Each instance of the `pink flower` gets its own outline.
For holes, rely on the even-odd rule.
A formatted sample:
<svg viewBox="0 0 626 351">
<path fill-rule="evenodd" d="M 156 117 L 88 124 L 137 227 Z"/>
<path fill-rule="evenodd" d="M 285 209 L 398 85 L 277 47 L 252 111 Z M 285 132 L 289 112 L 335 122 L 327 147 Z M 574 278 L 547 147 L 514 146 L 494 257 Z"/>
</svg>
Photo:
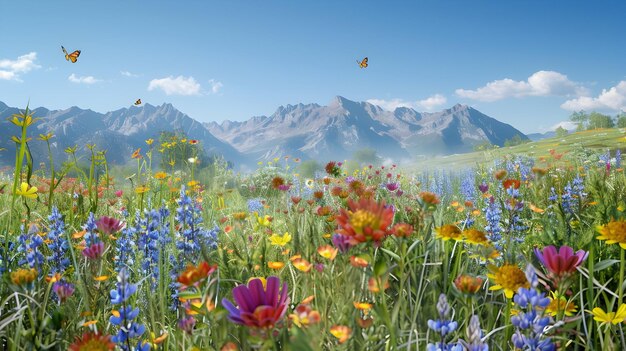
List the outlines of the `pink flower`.
<svg viewBox="0 0 626 351">
<path fill-rule="evenodd" d="M 121 190 L 117 190 L 115 193 L 116 197 L 122 197 L 123 193 L 123 191 Z"/>
<path fill-rule="evenodd" d="M 124 225 L 120 221 L 116 219 L 111 217 L 104 216 L 96 221 L 96 225 L 99 231 L 104 234 L 112 234 L 122 229 Z"/>
<path fill-rule="evenodd" d="M 81 253 L 86 257 L 94 260 L 101 257 L 104 251 L 104 243 L 100 241 L 100 242 L 94 244 L 89 247 L 84 249 Z"/>
<path fill-rule="evenodd" d="M 581 250 L 574 253 L 573 249 L 568 246 L 563 246 L 558 250 L 553 246 L 552 245 L 545 247 L 542 251 L 537 248 L 534 249 L 535 254 L 545 268 L 549 271 L 549 275 L 554 279 L 556 283 L 565 278 L 569 277 L 576 269 L 587 258 L 588 252 Z"/>
<path fill-rule="evenodd" d="M 235 307 L 226 297 L 222 301 L 222 305 L 230 312 L 228 317 L 232 322 L 250 327 L 259 328 L 272 328 L 285 316 L 290 300 L 288 296 L 287 283 L 283 283 L 282 288 L 279 292 L 280 284 L 279 278 L 272 276 L 267 279 L 265 288 L 261 279 L 253 279 L 246 285 L 239 285 L 233 289 L 234 302 L 239 306 Z"/>
</svg>

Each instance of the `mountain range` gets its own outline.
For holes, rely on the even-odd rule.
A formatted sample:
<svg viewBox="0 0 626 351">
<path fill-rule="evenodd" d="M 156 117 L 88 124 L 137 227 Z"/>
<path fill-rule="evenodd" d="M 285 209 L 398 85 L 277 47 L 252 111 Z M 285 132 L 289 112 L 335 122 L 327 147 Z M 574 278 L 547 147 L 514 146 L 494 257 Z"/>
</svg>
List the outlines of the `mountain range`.
<svg viewBox="0 0 626 351">
<path fill-rule="evenodd" d="M 240 167 L 252 166 L 258 161 L 285 155 L 321 161 L 350 159 L 358 149 L 373 148 L 379 156 L 397 161 L 413 160 L 418 156 L 444 155 L 471 151 L 474 145 L 486 142 L 502 146 L 506 140 L 518 136 L 525 140 L 526 136 L 516 129 L 467 106 L 459 104 L 439 112 L 427 113 L 404 107 L 389 111 L 367 102 L 356 102 L 337 96 L 326 106 L 315 104 L 303 104 L 280 106 L 271 116 L 257 116 L 244 121 L 230 121 L 201 123 L 176 109 L 171 104 L 134 106 L 104 113 L 72 107 L 64 110 L 50 110 L 40 107 L 33 110 L 33 115 L 39 119 L 30 130 L 29 137 L 51 132 L 55 135 L 53 153 L 56 158 L 65 159 L 63 151 L 66 147 L 94 143 L 101 149 L 107 149 L 107 160 L 111 163 L 125 163 L 136 148 L 145 146 L 145 139 L 152 138 L 158 140 L 159 132 L 179 130 L 185 132 L 189 138 L 198 139 L 209 154 L 218 154 Z M 0 103 L 0 142 L 0 146 L 11 150 L 15 145 L 9 138 L 19 130 L 7 119 L 20 110 Z M 47 160 L 47 148 L 44 142 L 34 140 L 30 144 L 35 163 Z M 13 165 L 15 153 L 3 151 L 0 155 L 0 162 L 6 165 Z"/>
</svg>

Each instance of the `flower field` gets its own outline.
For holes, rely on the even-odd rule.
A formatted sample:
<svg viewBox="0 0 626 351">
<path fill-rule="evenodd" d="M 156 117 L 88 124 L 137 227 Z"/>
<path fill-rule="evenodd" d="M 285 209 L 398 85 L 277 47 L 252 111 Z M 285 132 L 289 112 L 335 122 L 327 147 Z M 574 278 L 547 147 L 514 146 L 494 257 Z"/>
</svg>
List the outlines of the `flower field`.
<svg viewBox="0 0 626 351">
<path fill-rule="evenodd" d="M 27 111 L 13 117 L 15 150 L 16 165 L 2 176 L 0 250 L 0 344 L 4 350 L 507 350 L 625 350 L 624 270 L 626 263 L 626 179 L 619 149 L 581 156 L 553 150 L 541 156 L 508 155 L 491 165 L 462 170 L 409 173 L 394 165 L 362 165 L 348 167 L 347 162 L 330 162 L 312 177 L 299 174 L 301 161 L 287 156 L 261 163 L 253 174 L 238 175 L 220 160 L 207 165 L 199 162 L 202 145 L 193 139 L 172 135 L 166 140 L 150 140 L 132 154 L 133 169 L 115 169 L 106 163 L 106 153 L 95 145 L 83 146 L 89 157 L 79 158 L 76 146 L 65 149 L 68 161 L 61 166 L 45 155 L 30 155 L 28 143 L 53 143 L 53 134 L 35 134 L 36 118 Z"/>
</svg>

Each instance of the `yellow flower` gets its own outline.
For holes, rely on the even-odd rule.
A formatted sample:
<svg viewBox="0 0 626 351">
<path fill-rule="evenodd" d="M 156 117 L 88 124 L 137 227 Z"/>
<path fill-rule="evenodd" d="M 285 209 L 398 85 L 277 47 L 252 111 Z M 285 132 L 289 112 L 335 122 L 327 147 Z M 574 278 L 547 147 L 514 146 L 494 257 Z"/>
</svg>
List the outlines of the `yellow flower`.
<svg viewBox="0 0 626 351">
<path fill-rule="evenodd" d="M 291 241 L 291 235 L 287 232 L 286 231 L 284 235 L 272 234 L 269 238 L 272 244 L 275 245 L 282 247 L 284 246 Z"/>
<path fill-rule="evenodd" d="M 467 241 L 468 242 L 472 244 L 487 246 L 489 245 L 489 241 L 486 236 L 486 234 L 482 231 L 475 229 L 471 228 L 473 229 L 468 229 L 464 231 L 463 230 L 463 235 Z"/>
<path fill-rule="evenodd" d="M 319 247 L 318 248 L 317 250 L 319 255 L 325 258 L 330 260 L 334 260 L 338 252 L 338 249 L 333 247 L 329 245 L 324 245 Z"/>
<path fill-rule="evenodd" d="M 153 144 L 154 140 L 152 138 L 148 138 L 150 139 L 145 140 L 146 144 L 149 146 Z"/>
<path fill-rule="evenodd" d="M 340 344 L 341 344 L 347 341 L 351 336 L 352 331 L 349 327 L 342 325 L 335 325 L 330 328 L 330 333 L 337 338 Z"/>
<path fill-rule="evenodd" d="M 601 235 L 596 238 L 599 240 L 606 240 L 606 244 L 611 244 L 618 243 L 622 249 L 626 249 L 626 221 L 622 220 L 616 221 L 613 220 L 608 223 L 609 224 L 597 226 L 596 229 Z"/>
<path fill-rule="evenodd" d="M 166 178 L 167 176 L 168 175 L 164 172 L 161 171 L 154 174 L 154 178 L 160 180 L 162 180 Z"/>
<path fill-rule="evenodd" d="M 21 127 L 26 126 L 30 126 L 33 122 L 37 120 L 38 119 L 33 119 L 32 114 L 29 114 L 24 113 L 20 114 L 14 114 L 10 120 L 10 122 L 17 126 Z"/>
<path fill-rule="evenodd" d="M 29 184 L 25 182 L 22 182 L 19 188 L 15 190 L 15 195 L 27 197 L 26 198 L 34 199 L 37 198 L 37 187 L 29 187 Z"/>
<path fill-rule="evenodd" d="M 462 233 L 460 229 L 455 225 L 447 224 L 449 225 L 444 225 L 440 227 L 436 228 L 437 237 L 440 238 L 445 241 L 452 239 L 455 240 L 461 240 L 462 236 Z"/>
<path fill-rule="evenodd" d="M 142 194 L 148 191 L 150 189 L 146 186 L 142 186 L 144 185 L 137 187 L 135 190 L 136 193 L 138 194 Z"/>
<path fill-rule="evenodd" d="M 573 316 L 577 309 L 577 307 L 573 301 L 571 302 L 567 300 L 564 296 L 559 296 L 555 293 L 552 293 L 552 296 L 548 299 L 550 299 L 550 304 L 546 307 L 545 311 L 552 316 L 556 316 L 560 312 L 564 312 L 565 316 Z"/>
<path fill-rule="evenodd" d="M 266 215 L 262 217 L 258 215 L 259 214 L 255 212 L 255 216 L 257 217 L 257 221 L 259 225 L 267 227 L 270 226 L 270 222 L 271 223 L 269 219 L 271 217 L 268 215 Z"/>
<path fill-rule="evenodd" d="M 626 304 L 622 303 L 618 308 L 617 312 L 605 312 L 601 308 L 597 307 L 592 310 L 592 313 L 594 317 L 594 320 L 603 324 L 611 323 L 615 325 L 623 322 L 626 318 Z"/>
<path fill-rule="evenodd" d="M 495 281 L 496 285 L 489 288 L 489 290 L 499 290 L 503 289 L 506 297 L 511 299 L 519 287 L 530 288 L 530 284 L 526 278 L 525 273 L 517 266 L 509 264 L 505 264 L 501 267 L 497 267 L 490 264 L 489 269 L 494 274 L 487 274 L 487 276 Z"/>
<path fill-rule="evenodd" d="M 353 304 L 356 309 L 362 310 L 365 315 L 367 315 L 369 311 L 370 310 L 371 310 L 373 306 L 371 303 L 361 302 L 356 302 L 357 301 L 353 302 Z"/>
<path fill-rule="evenodd" d="M 39 135 L 38 139 L 42 141 L 47 141 L 53 137 L 54 137 L 54 134 L 51 132 L 50 132 L 46 134 L 39 134 Z"/>
</svg>

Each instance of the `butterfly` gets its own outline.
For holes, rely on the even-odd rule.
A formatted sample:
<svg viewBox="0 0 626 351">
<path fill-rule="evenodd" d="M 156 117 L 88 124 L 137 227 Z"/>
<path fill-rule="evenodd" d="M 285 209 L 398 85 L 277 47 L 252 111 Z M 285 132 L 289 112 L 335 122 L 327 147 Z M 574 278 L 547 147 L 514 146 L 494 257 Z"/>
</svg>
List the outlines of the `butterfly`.
<svg viewBox="0 0 626 351">
<path fill-rule="evenodd" d="M 135 105 L 141 105 L 142 103 L 141 99 L 137 99 L 137 102 L 136 100 Z"/>
<path fill-rule="evenodd" d="M 65 55 L 65 59 L 74 63 L 76 62 L 81 52 L 80 50 L 77 50 L 69 54 L 63 46 L 61 46 L 62 49 Z"/>
<path fill-rule="evenodd" d="M 368 67 L 368 59 L 366 56 L 360 63 L 357 59 L 357 64 L 359 64 L 360 68 L 364 68 Z"/>
</svg>

